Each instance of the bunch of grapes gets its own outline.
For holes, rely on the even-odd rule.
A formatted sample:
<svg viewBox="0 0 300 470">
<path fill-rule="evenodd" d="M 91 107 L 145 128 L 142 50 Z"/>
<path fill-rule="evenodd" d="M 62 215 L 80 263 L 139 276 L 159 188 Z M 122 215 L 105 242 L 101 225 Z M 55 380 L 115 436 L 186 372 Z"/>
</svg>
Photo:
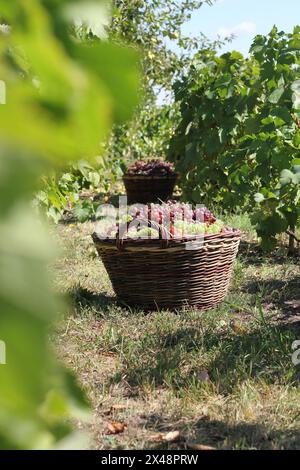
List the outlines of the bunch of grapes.
<svg viewBox="0 0 300 470">
<path fill-rule="evenodd" d="M 193 219 L 198 222 L 202 222 L 212 224 L 216 222 L 216 218 L 211 211 L 204 207 L 199 208 L 194 210 L 194 215 Z"/>
<path fill-rule="evenodd" d="M 166 162 L 160 159 L 155 159 L 146 161 L 139 160 L 130 165 L 128 168 L 127 174 L 130 175 L 153 176 L 165 176 L 170 175 L 174 173 L 174 167 L 173 163 Z"/>
<path fill-rule="evenodd" d="M 119 215 L 119 220 L 117 225 L 117 229 L 122 236 L 127 234 L 128 238 L 158 238 L 160 232 L 166 234 L 170 238 L 182 238 L 193 237 L 203 234 L 214 234 L 226 231 L 224 224 L 213 215 L 211 211 L 204 207 L 194 209 L 191 205 L 174 201 L 169 201 L 163 204 L 133 205 L 128 208 L 127 214 Z M 116 230 L 115 224 L 109 233 L 114 234 Z"/>
</svg>

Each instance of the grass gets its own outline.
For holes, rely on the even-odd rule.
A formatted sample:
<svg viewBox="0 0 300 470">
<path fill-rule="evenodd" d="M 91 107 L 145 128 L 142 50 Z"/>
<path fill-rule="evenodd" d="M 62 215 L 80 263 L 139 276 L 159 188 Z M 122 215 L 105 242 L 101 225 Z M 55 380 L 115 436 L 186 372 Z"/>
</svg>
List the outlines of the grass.
<svg viewBox="0 0 300 470">
<path fill-rule="evenodd" d="M 282 248 L 270 257 L 263 254 L 255 248 L 255 235 L 247 216 L 236 216 L 231 223 L 242 228 L 246 233 L 235 268 L 231 289 L 224 303 L 214 310 L 203 313 L 188 309 L 180 313 L 165 311 L 144 312 L 118 306 L 107 275 L 95 252 L 90 237 L 93 227 L 92 223 L 58 226 L 57 235 L 63 251 L 55 266 L 57 288 L 72 295 L 68 313 L 57 325 L 55 340 L 60 357 L 77 374 L 91 401 L 94 417 L 89 427 L 92 449 L 117 449 L 166 448 L 175 449 L 197 444 L 209 445 L 221 449 L 300 449 L 300 367 L 293 364 L 291 358 L 293 341 L 300 338 L 300 281 L 299 258 L 287 258 Z M 181 442 L 167 444 L 152 436 L 158 432 L 180 431 Z M 107 435 L 107 424 L 114 421 L 126 422 L 127 429 L 119 435 Z"/>
</svg>

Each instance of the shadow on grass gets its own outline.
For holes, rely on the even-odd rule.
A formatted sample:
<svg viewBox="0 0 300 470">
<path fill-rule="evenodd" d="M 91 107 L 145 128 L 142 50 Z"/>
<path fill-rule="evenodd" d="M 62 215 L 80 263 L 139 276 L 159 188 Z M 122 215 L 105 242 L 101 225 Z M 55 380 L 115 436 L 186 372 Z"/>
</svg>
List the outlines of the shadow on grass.
<svg viewBox="0 0 300 470">
<path fill-rule="evenodd" d="M 254 295 L 258 294 L 261 299 L 263 305 L 267 304 L 271 304 L 275 309 L 279 311 L 278 319 L 296 323 L 300 321 L 300 276 L 296 276 L 286 281 L 276 279 L 258 280 L 250 281 L 243 286 L 242 291 Z"/>
<path fill-rule="evenodd" d="M 81 287 L 75 287 L 69 294 L 70 298 L 73 303 L 75 308 L 82 309 L 89 308 L 95 311 L 101 310 L 106 311 L 117 305 L 116 297 L 103 294 L 97 294 L 85 288 Z"/>
<path fill-rule="evenodd" d="M 97 315 L 97 313 L 103 315 L 116 311 L 120 312 L 121 311 L 125 318 L 131 315 L 135 315 L 142 310 L 134 308 L 131 308 L 126 304 L 119 301 L 116 296 L 109 295 L 95 292 L 79 286 L 75 288 L 69 293 L 69 297 L 70 297 L 76 310 L 89 309 Z"/>
<path fill-rule="evenodd" d="M 198 444 L 210 446 L 221 449 L 258 449 L 262 450 L 281 449 L 300 449 L 300 429 L 284 430 L 286 429 L 276 429 L 268 430 L 263 424 L 256 422 L 252 424 L 246 423 L 240 423 L 233 425 L 221 421 L 202 418 L 202 419 L 190 421 L 184 420 L 176 424 L 176 428 L 182 437 L 181 442 L 173 444 L 146 442 L 146 449 L 161 449 L 188 448 L 189 445 Z M 149 430 L 157 432 L 165 432 L 174 431 L 174 423 L 177 419 L 171 416 L 167 421 L 165 417 L 158 415 L 150 415 L 147 419 L 145 426 Z"/>
<path fill-rule="evenodd" d="M 239 250 L 239 254 L 248 265 L 260 266 L 265 264 L 274 265 L 285 265 L 299 262 L 300 266 L 300 258 L 298 254 L 288 256 L 284 251 L 287 251 L 287 247 L 281 247 L 280 250 L 269 252 L 263 251 L 257 243 L 252 242 L 242 241 Z"/>
<path fill-rule="evenodd" d="M 138 340 L 133 341 L 120 338 L 122 345 L 122 368 L 111 378 L 110 383 L 120 383 L 126 376 L 126 382 L 133 390 L 144 385 L 155 387 L 166 386 L 174 391 L 175 395 L 181 396 L 185 394 L 199 396 L 204 387 L 210 387 L 214 390 L 225 395 L 232 393 L 237 386 L 247 380 L 253 379 L 262 380 L 269 384 L 295 384 L 299 382 L 300 371 L 292 362 L 292 343 L 300 336 L 300 329 L 286 325 L 277 326 L 266 324 L 258 326 L 256 330 L 249 332 L 245 331 L 238 334 L 231 330 L 216 333 L 210 327 L 203 334 L 196 328 L 181 328 L 176 333 L 164 334 L 155 336 L 146 334 Z M 208 374 L 209 379 L 208 383 L 203 380 L 204 372 Z"/>
<path fill-rule="evenodd" d="M 299 339 L 300 329 L 296 332 L 294 327 L 287 325 L 276 326 L 266 324 L 258 326 L 258 330 L 243 334 L 205 332 L 199 348 L 199 331 L 191 329 L 181 330 L 179 334 L 165 336 L 160 343 L 164 347 L 156 352 L 152 365 L 146 362 L 140 367 L 135 367 L 128 362 L 123 371 L 129 384 L 136 385 L 151 381 L 156 387 L 167 386 L 173 388 L 174 395 L 184 400 L 199 402 L 206 396 L 218 394 L 225 396 L 236 395 L 239 404 L 239 388 L 249 380 L 258 383 L 298 386 L 300 378 L 299 367 L 294 366 L 291 359 L 291 346 L 294 339 Z M 169 445 L 165 443 L 158 444 L 148 441 L 145 447 L 151 449 L 186 448 L 186 442 L 212 446 L 223 449 L 247 449 L 251 448 L 264 449 L 300 449 L 300 429 L 268 429 L 261 423 L 240 423 L 233 425 L 223 421 L 211 420 L 206 418 L 187 420 L 163 413 L 147 416 L 145 427 L 156 432 L 166 432 L 178 430 L 183 437 L 183 441 L 179 444 Z M 205 368 L 209 379 L 206 383 L 202 380 Z M 291 422 L 297 418 L 297 410 L 291 418 Z M 185 370 L 186 361 L 189 361 L 189 369 Z M 145 361 L 141 349 L 140 358 Z M 201 361 L 203 355 L 205 360 Z"/>
</svg>

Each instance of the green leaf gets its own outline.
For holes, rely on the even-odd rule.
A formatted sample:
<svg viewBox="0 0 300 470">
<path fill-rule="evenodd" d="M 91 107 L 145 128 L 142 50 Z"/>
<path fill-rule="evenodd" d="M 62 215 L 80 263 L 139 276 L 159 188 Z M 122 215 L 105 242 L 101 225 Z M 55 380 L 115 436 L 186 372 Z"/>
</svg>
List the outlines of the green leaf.
<svg viewBox="0 0 300 470">
<path fill-rule="evenodd" d="M 299 92 L 300 90 L 300 79 L 298 79 L 294 81 L 291 85 L 291 90 L 295 92 Z"/>
<path fill-rule="evenodd" d="M 92 171 L 93 172 L 89 172 L 88 177 L 89 180 L 93 187 L 94 186 L 96 189 L 99 185 L 100 181 L 100 174 L 96 172 Z"/>
<path fill-rule="evenodd" d="M 282 96 L 285 90 L 286 89 L 282 86 L 272 92 L 269 96 L 268 101 L 273 104 L 277 104 Z"/>
<path fill-rule="evenodd" d="M 189 122 L 189 123 L 186 128 L 185 135 L 188 135 L 193 125 L 193 121 Z"/>
<path fill-rule="evenodd" d="M 197 150 L 196 143 L 190 143 L 186 145 L 185 151 L 186 163 L 190 165 L 191 165 L 194 163 L 196 163 L 197 154 Z"/>
<path fill-rule="evenodd" d="M 92 46 L 84 46 L 74 43 L 72 47 L 72 54 L 68 54 L 72 44 L 69 39 L 67 48 L 60 43 L 60 38 L 48 33 L 53 30 L 50 15 L 39 2 L 22 2 L 21 12 L 16 13 L 14 34 L 8 38 L 10 50 L 19 50 L 21 44 L 23 55 L 27 57 L 33 77 L 38 77 L 39 83 L 38 88 L 32 85 L 32 80 L 20 79 L 11 80 L 9 68 L 2 63 L 0 70 L 1 78 L 8 83 L 9 99 L 6 105 L 0 107 L 0 138 L 13 140 L 17 145 L 51 159 L 71 160 L 85 155 L 90 158 L 99 153 L 99 144 L 106 139 L 114 118 L 120 122 L 131 116 L 138 101 L 138 54 L 132 49 L 122 47 L 102 41 Z M 23 15 L 23 21 L 27 23 L 25 30 L 18 22 L 18 14 Z M 57 14 L 56 7 L 52 10 Z M 60 30 L 65 31 L 61 24 Z"/>
<path fill-rule="evenodd" d="M 87 45 L 76 45 L 72 51 L 77 60 L 102 82 L 110 92 L 113 102 L 113 107 L 115 118 L 119 123 L 131 117 L 139 101 L 138 90 L 140 86 L 138 71 L 138 55 L 135 50 L 119 46 L 105 42 L 98 42 L 97 44 Z M 118 73 L 114 72 L 118 69 Z"/>
<path fill-rule="evenodd" d="M 0 365 L 0 449 L 32 449 L 71 448 L 75 444 L 72 428 L 75 419 L 86 419 L 88 407 L 81 391 L 64 367 L 59 364 L 48 341 L 58 312 L 66 312 L 69 308 L 55 292 L 48 268 L 57 252 L 48 234 L 50 227 L 45 228 L 31 208 L 31 201 L 39 186 L 43 175 L 65 167 L 65 162 L 99 154 L 101 142 L 105 141 L 115 118 L 120 121 L 131 115 L 137 102 L 138 66 L 134 61 L 138 54 L 129 48 L 119 47 L 103 41 L 92 57 L 98 61 L 93 64 L 89 52 L 85 60 L 77 57 L 74 37 L 69 36 L 70 26 L 64 14 L 64 8 L 71 0 L 52 1 L 34 0 L 30 1 L 0 0 L 1 17 L 11 25 L 11 33 L 0 37 L 0 78 L 6 82 L 8 103 L 0 108 L 0 235 L 2 242 L 0 248 L 0 340 L 6 344 L 8 363 Z M 57 219 L 64 203 L 77 198 L 72 192 L 67 195 L 62 191 L 77 182 L 68 171 L 58 183 L 55 177 L 43 178 L 46 185 L 39 199 L 47 204 L 48 213 Z M 94 206 L 78 203 L 82 211 L 93 213 Z M 86 167 L 79 177 L 83 178 L 94 170 Z M 76 436 L 76 446 L 84 445 L 80 434 Z M 78 5 L 87 6 L 85 2 L 77 0 Z M 45 192 L 49 198 L 45 202 Z"/>
<path fill-rule="evenodd" d="M 74 211 L 74 216 L 79 222 L 83 223 L 92 218 L 94 214 L 94 210 L 93 205 L 91 201 L 85 201 L 75 206 Z"/>
<path fill-rule="evenodd" d="M 254 198 L 255 202 L 260 203 L 265 199 L 264 195 L 260 193 L 256 193 L 254 196 Z"/>
<path fill-rule="evenodd" d="M 273 236 L 267 236 L 263 234 L 262 236 L 261 234 L 261 248 L 265 251 L 269 252 L 274 250 L 276 247 L 277 243 L 277 239 Z"/>
<path fill-rule="evenodd" d="M 285 169 L 281 172 L 280 177 L 280 181 L 282 185 L 285 185 L 291 183 L 293 179 L 294 174 L 290 170 L 286 169 Z"/>
<path fill-rule="evenodd" d="M 292 182 L 295 184 L 300 184 L 300 171 L 298 172 L 293 175 Z"/>
<path fill-rule="evenodd" d="M 259 236 L 262 236 L 267 235 L 271 237 L 275 236 L 277 234 L 284 232 L 288 227 L 288 223 L 284 215 L 279 212 L 275 212 L 270 216 L 268 216 L 268 217 L 261 220 L 258 227 L 258 232 Z"/>
<path fill-rule="evenodd" d="M 293 139 L 293 143 L 296 147 L 300 147 L 300 130 L 298 130 L 295 134 Z"/>
<path fill-rule="evenodd" d="M 293 168 L 295 173 L 299 173 L 300 171 L 300 159 L 296 159 L 292 161 Z"/>
</svg>

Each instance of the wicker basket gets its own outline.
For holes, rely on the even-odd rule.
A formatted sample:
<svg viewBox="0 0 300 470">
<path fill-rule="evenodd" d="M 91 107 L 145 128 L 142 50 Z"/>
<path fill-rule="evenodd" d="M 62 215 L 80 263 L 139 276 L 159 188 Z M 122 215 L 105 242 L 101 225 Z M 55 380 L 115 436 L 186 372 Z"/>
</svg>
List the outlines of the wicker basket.
<svg viewBox="0 0 300 470">
<path fill-rule="evenodd" d="M 140 203 L 144 204 L 154 202 L 165 201 L 171 198 L 172 196 L 177 178 L 177 173 L 164 176 L 158 176 L 126 175 L 123 178 L 128 200 L 128 204 Z"/>
<path fill-rule="evenodd" d="M 240 231 L 234 230 L 228 233 L 206 236 L 200 244 L 198 240 L 194 240 L 194 249 L 186 249 L 187 241 L 167 240 L 140 240 L 136 241 L 124 240 L 121 245 L 112 240 L 100 240 L 97 234 L 93 234 L 94 243 L 110 277 L 115 292 L 119 300 L 130 306 L 139 306 L 146 310 L 160 308 L 180 309 L 185 306 L 193 306 L 201 310 L 209 309 L 219 304 L 224 298 L 227 292 L 231 276 L 233 264 L 237 253 L 241 235 Z"/>
</svg>

